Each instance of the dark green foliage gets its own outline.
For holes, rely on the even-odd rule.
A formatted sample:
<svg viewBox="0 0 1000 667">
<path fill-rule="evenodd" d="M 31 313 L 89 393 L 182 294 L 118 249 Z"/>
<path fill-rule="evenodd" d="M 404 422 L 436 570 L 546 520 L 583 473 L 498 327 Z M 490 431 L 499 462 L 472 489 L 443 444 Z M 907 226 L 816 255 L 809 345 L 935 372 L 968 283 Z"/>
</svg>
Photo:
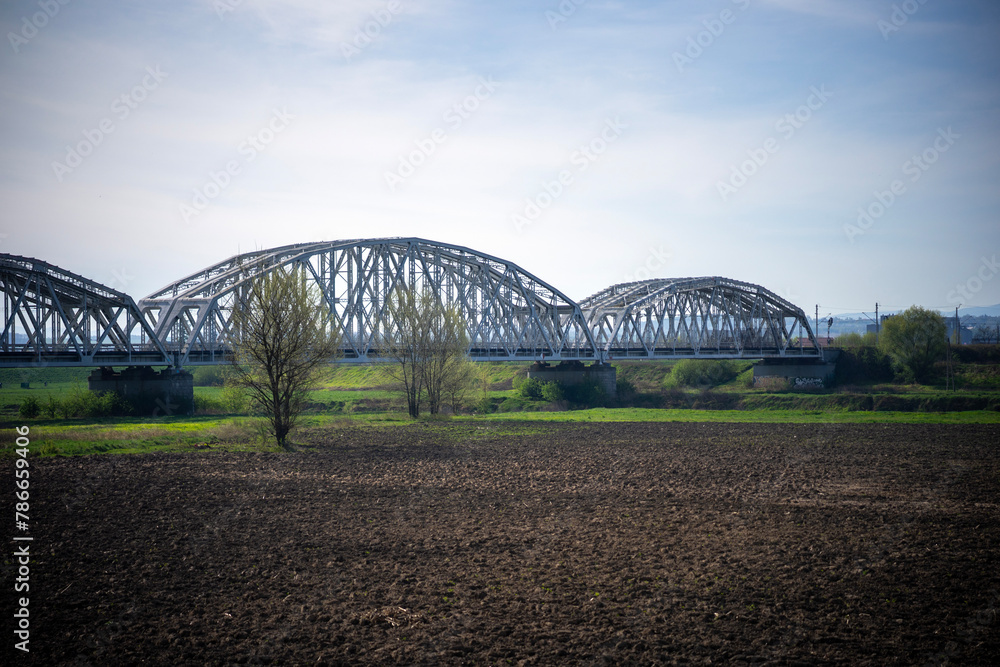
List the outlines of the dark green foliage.
<svg viewBox="0 0 1000 667">
<path fill-rule="evenodd" d="M 515 389 L 518 395 L 523 398 L 537 400 L 542 399 L 542 391 L 543 383 L 535 378 L 526 378 L 518 382 L 515 379 Z"/>
<path fill-rule="evenodd" d="M 603 406 L 606 401 L 606 395 L 602 388 L 595 382 L 584 382 L 564 387 L 565 400 L 577 407 L 598 407 Z"/>
<path fill-rule="evenodd" d="M 24 402 L 33 401 L 38 411 L 33 416 L 41 414 L 49 418 L 100 418 L 114 416 L 127 416 L 132 415 L 134 411 L 133 406 L 118 394 L 113 392 L 97 393 L 88 390 L 76 389 L 60 401 L 50 395 L 43 406 L 34 397 L 30 397 Z"/>
<path fill-rule="evenodd" d="M 497 411 L 497 406 L 495 400 L 489 397 L 483 397 L 477 405 L 475 411 L 480 414 L 491 414 Z"/>
<path fill-rule="evenodd" d="M 515 384 L 518 397 L 522 399 L 556 402 L 564 400 L 577 406 L 590 407 L 602 406 L 605 401 L 605 394 L 596 382 L 586 382 L 578 384 L 566 385 L 556 382 L 543 382 L 535 378 L 527 378 Z"/>
<path fill-rule="evenodd" d="M 894 377 L 891 357 L 880 349 L 872 346 L 862 346 L 852 349 L 844 349 L 837 360 L 835 381 L 839 384 L 850 384 L 891 382 Z"/>
<path fill-rule="evenodd" d="M 19 416 L 23 418 L 35 418 L 41 413 L 41 407 L 37 399 L 33 396 L 27 396 L 22 402 L 19 408 Z"/>
<path fill-rule="evenodd" d="M 553 402 L 563 400 L 564 396 L 564 389 L 556 382 L 548 382 L 542 383 L 541 392 L 541 396 L 545 401 Z"/>
<path fill-rule="evenodd" d="M 637 390 L 634 384 L 628 379 L 619 377 L 616 381 L 616 391 L 617 397 L 620 402 L 627 402 L 633 400 L 637 394 Z"/>
<path fill-rule="evenodd" d="M 961 363 L 974 364 L 1000 364 L 1000 345 L 982 344 L 975 344 L 971 345 L 960 345 L 952 347 L 952 356 L 954 361 Z"/>
<path fill-rule="evenodd" d="M 916 306 L 912 306 L 903 312 L 887 319 L 883 323 L 879 341 L 880 346 L 892 357 L 898 371 L 903 378 L 915 380 L 919 382 L 928 380 L 935 362 L 944 358 L 947 346 L 946 329 L 943 318 L 939 313 Z"/>
<path fill-rule="evenodd" d="M 669 388 L 686 386 L 691 387 L 709 387 L 721 385 L 737 377 L 742 370 L 740 365 L 730 360 L 683 359 L 674 365 L 664 384 Z"/>
</svg>

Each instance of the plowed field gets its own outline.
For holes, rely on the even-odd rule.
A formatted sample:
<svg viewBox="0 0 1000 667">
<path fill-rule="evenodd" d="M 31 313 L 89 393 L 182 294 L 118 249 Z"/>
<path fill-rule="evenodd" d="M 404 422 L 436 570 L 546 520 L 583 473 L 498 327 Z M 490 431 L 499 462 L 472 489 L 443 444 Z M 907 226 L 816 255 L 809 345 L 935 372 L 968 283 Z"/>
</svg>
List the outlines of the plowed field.
<svg viewBox="0 0 1000 667">
<path fill-rule="evenodd" d="M 286 454 L 201 453 L 32 459 L 31 653 L 15 655 L 18 664 L 58 665 L 317 664 L 960 664 L 993 665 L 1000 655 L 1000 430 L 997 426 L 680 424 L 506 424 L 493 422 L 347 428 L 302 434 L 300 451 Z M 14 563 L 5 556 L 5 651 L 11 648 Z M 13 497 L 12 474 L 6 474 L 4 502 Z"/>
</svg>

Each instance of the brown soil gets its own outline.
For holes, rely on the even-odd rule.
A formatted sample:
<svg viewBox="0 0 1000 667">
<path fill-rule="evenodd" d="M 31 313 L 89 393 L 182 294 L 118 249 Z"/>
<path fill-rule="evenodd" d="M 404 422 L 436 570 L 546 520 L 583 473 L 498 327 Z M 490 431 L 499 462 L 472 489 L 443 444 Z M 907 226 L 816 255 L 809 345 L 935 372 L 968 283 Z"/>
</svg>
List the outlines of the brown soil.
<svg viewBox="0 0 1000 667">
<path fill-rule="evenodd" d="M 583 425 L 470 423 L 339 429 L 304 435 L 304 448 L 296 453 L 114 456 L 32 460 L 31 654 L 16 654 L 17 664 L 649 664 L 994 664 L 1000 653 L 1000 458 L 997 426 L 648 424 Z M 11 648 L 13 564 L 5 558 L 4 651 Z"/>
</svg>

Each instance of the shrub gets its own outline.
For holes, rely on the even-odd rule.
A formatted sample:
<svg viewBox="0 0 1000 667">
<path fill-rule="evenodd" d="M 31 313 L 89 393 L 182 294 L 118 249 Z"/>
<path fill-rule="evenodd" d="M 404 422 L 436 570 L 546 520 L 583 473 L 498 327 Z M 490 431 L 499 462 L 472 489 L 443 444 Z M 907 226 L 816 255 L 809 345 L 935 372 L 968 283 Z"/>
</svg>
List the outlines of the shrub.
<svg viewBox="0 0 1000 667">
<path fill-rule="evenodd" d="M 831 346 L 831 347 L 846 350 L 856 350 L 862 347 L 875 347 L 876 343 L 876 337 L 873 331 L 862 334 L 855 332 L 850 332 L 836 337 Z"/>
<path fill-rule="evenodd" d="M 891 358 L 883 351 L 873 346 L 862 346 L 854 349 L 844 349 L 837 360 L 836 365 L 836 383 L 892 382 L 894 376 Z"/>
<path fill-rule="evenodd" d="M 480 414 L 491 414 L 496 411 L 497 407 L 493 399 L 489 397 L 483 397 L 476 406 L 475 411 Z"/>
<path fill-rule="evenodd" d="M 564 390 L 566 400 L 575 405 L 585 407 L 598 407 L 604 404 L 606 397 L 604 390 L 595 382 L 582 382 L 582 383 L 565 387 Z"/>
<path fill-rule="evenodd" d="M 19 408 L 19 416 L 23 418 L 35 418 L 40 414 L 41 408 L 37 399 L 33 396 L 27 396 L 22 402 Z"/>
<path fill-rule="evenodd" d="M 515 390 L 520 397 L 530 399 L 542 399 L 542 389 L 543 383 L 535 378 L 526 378 L 516 383 Z"/>
<path fill-rule="evenodd" d="M 561 385 L 556 382 L 548 382 L 542 383 L 541 392 L 541 398 L 549 402 L 554 402 L 563 400 L 565 394 Z"/>
<path fill-rule="evenodd" d="M 46 417 L 52 419 L 56 417 L 59 407 L 59 401 L 57 400 L 51 395 L 48 395 L 46 403 L 43 405 L 42 410 Z"/>
<path fill-rule="evenodd" d="M 675 364 L 672 368 L 664 383 L 667 388 L 674 388 L 683 386 L 696 387 L 716 386 L 727 382 L 735 378 L 740 373 L 740 367 L 730 360 L 683 359 Z"/>
<path fill-rule="evenodd" d="M 92 418 L 129 415 L 133 412 L 132 406 L 119 395 L 113 392 L 107 392 L 99 394 L 89 390 L 76 389 L 61 402 L 52 401 L 52 411 L 58 411 L 61 417 L 65 419 L 74 418 Z"/>
<path fill-rule="evenodd" d="M 221 392 L 220 399 L 223 409 L 228 413 L 232 414 L 236 413 L 241 414 L 247 413 L 249 406 L 249 399 L 244 389 L 231 383 L 227 383 L 223 388 Z"/>
<path fill-rule="evenodd" d="M 616 392 L 619 402 L 631 401 L 636 396 L 637 392 L 636 386 L 630 380 L 623 378 L 618 378 L 616 381 Z"/>
</svg>

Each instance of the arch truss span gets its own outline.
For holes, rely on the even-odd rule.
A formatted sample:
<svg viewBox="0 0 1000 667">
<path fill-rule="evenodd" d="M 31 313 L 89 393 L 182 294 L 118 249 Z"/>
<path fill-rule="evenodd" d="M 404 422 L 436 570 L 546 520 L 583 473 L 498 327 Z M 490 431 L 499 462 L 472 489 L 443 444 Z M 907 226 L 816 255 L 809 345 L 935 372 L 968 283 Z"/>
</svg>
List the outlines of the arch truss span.
<svg viewBox="0 0 1000 667">
<path fill-rule="evenodd" d="M 182 365 L 222 363 L 229 357 L 232 310 L 240 304 L 250 280 L 277 267 L 301 266 L 329 314 L 329 324 L 343 336 L 342 362 L 385 361 L 376 341 L 393 332 L 394 324 L 386 315 L 386 299 L 395 289 L 432 290 L 445 305 L 458 307 L 464 317 L 469 343 L 468 354 L 472 360 L 508 361 L 529 359 L 574 360 L 595 359 L 597 352 L 580 307 L 556 289 L 512 263 L 464 247 L 416 238 L 388 238 L 299 244 L 239 255 L 171 284 L 139 301 L 139 307 L 158 338 Z"/>
<path fill-rule="evenodd" d="M 0 334 L 0 367 L 146 365 L 169 365 L 170 359 L 143 318 L 133 299 L 125 294 L 40 260 L 0 253 L 0 282 L 3 292 L 3 328 Z"/>
<path fill-rule="evenodd" d="M 583 300 L 580 304 L 598 347 L 612 358 L 672 358 L 705 357 L 723 358 L 822 357 L 814 334 L 804 311 L 761 286 L 720 277 L 655 279 L 614 285 Z"/>
</svg>

